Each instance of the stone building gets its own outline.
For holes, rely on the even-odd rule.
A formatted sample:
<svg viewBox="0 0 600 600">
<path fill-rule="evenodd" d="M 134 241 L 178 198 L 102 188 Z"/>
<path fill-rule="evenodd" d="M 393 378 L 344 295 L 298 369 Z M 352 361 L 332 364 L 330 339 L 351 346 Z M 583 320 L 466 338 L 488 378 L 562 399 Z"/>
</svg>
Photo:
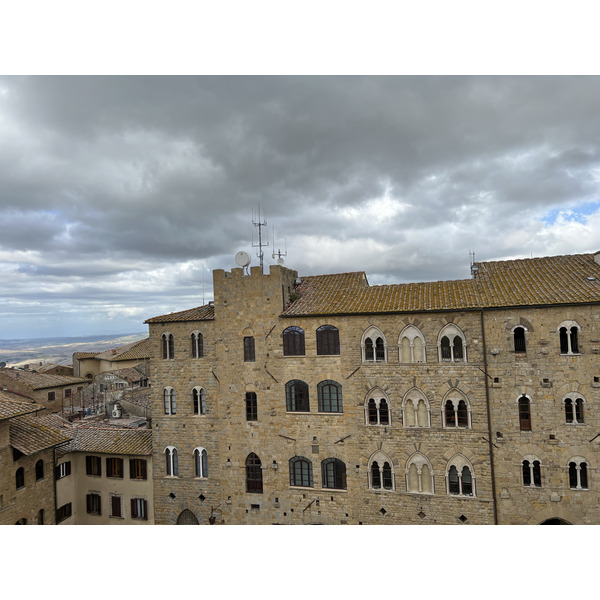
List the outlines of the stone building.
<svg viewBox="0 0 600 600">
<path fill-rule="evenodd" d="M 79 377 L 83 377 L 90 380 L 96 378 L 94 377 L 103 372 L 135 367 L 141 365 L 140 369 L 144 371 L 144 366 L 149 357 L 149 342 L 146 337 L 145 339 L 125 345 L 121 347 L 99 352 L 75 352 L 72 357 L 73 365 L 73 374 Z"/>
<path fill-rule="evenodd" d="M 8 392 L 0 391 L 0 525 L 29 524 L 55 524 L 54 463 L 54 455 L 56 448 L 68 442 L 69 438 L 55 421 L 56 417 L 45 412 L 41 406 L 27 402 L 23 402 L 21 397 Z"/>
<path fill-rule="evenodd" d="M 271 266 L 267 275 L 258 268 L 213 271 L 214 303 L 149 319 L 152 392 L 155 523 L 298 524 L 389 524 L 600 523 L 598 466 L 600 379 L 600 253 L 532 259 L 475 263 L 469 280 L 370 286 L 363 272 L 303 277 L 282 266 Z"/>
<path fill-rule="evenodd" d="M 42 373 L 28 369 L 2 368 L 0 372 L 0 389 L 19 395 L 23 400 L 35 402 L 53 413 L 59 413 L 70 416 L 81 414 L 82 409 L 83 391 L 90 381 L 79 377 Z"/>
</svg>

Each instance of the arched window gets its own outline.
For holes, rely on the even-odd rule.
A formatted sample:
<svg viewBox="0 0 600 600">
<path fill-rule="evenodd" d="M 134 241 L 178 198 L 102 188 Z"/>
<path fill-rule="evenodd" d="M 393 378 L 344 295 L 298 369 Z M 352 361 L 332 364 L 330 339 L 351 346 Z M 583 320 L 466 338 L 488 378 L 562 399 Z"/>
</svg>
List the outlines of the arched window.
<svg viewBox="0 0 600 600">
<path fill-rule="evenodd" d="M 323 325 L 317 329 L 316 335 L 317 349 L 317 355 L 340 355 L 339 331 L 337 328 L 331 325 Z"/>
<path fill-rule="evenodd" d="M 201 358 L 204 356 L 203 341 L 203 335 L 200 331 L 195 331 L 191 333 L 191 352 L 192 358 Z"/>
<path fill-rule="evenodd" d="M 25 474 L 24 469 L 23 467 L 19 467 L 16 472 L 15 475 L 15 480 L 16 488 L 17 490 L 21 489 L 25 487 Z"/>
<path fill-rule="evenodd" d="M 566 397 L 563 401 L 565 408 L 565 419 L 567 424 L 584 424 L 584 399 L 576 394 L 572 394 L 570 397 Z"/>
<path fill-rule="evenodd" d="M 166 476 L 178 476 L 178 453 L 176 448 L 172 446 L 167 446 L 164 451 L 166 458 Z"/>
<path fill-rule="evenodd" d="M 475 480 L 472 466 L 466 458 L 460 455 L 457 455 L 449 461 L 446 473 L 447 489 L 447 493 L 451 495 L 470 496 L 475 496 Z"/>
<path fill-rule="evenodd" d="M 176 521 L 176 525 L 199 525 L 199 522 L 196 516 L 188 509 L 184 509 L 179 515 Z"/>
<path fill-rule="evenodd" d="M 423 335 L 419 329 L 412 325 L 409 325 L 402 330 L 399 339 L 399 348 L 400 362 L 405 363 L 421 363 L 426 362 L 425 340 Z"/>
<path fill-rule="evenodd" d="M 262 463 L 258 456 L 254 453 L 250 453 L 246 460 L 246 493 L 263 493 L 263 486 Z"/>
<path fill-rule="evenodd" d="M 569 474 L 569 488 L 577 490 L 589 489 L 588 482 L 588 470 L 589 464 L 585 458 L 578 456 L 579 457 L 574 457 L 568 462 Z"/>
<path fill-rule="evenodd" d="M 519 424 L 521 431 L 532 431 L 531 420 L 530 399 L 526 395 L 522 395 L 518 400 Z"/>
<path fill-rule="evenodd" d="M 301 456 L 295 456 L 289 460 L 290 486 L 305 487 L 313 487 L 313 477 L 312 462 L 306 458 Z"/>
<path fill-rule="evenodd" d="M 194 448 L 195 477 L 200 478 L 204 478 L 208 477 L 207 458 L 207 450 L 201 447 Z"/>
<path fill-rule="evenodd" d="M 440 362 L 467 362 L 466 345 L 466 340 L 462 331 L 455 324 L 447 324 L 440 332 L 438 338 L 438 358 Z"/>
<path fill-rule="evenodd" d="M 41 459 L 36 462 L 35 467 L 35 473 L 36 481 L 39 481 L 44 479 L 44 463 Z"/>
<path fill-rule="evenodd" d="M 305 334 L 302 328 L 295 326 L 287 327 L 283 332 L 283 350 L 284 356 L 296 356 L 305 355 Z"/>
<path fill-rule="evenodd" d="M 542 487 L 541 474 L 541 462 L 536 456 L 527 456 L 522 462 L 523 484 L 524 486 L 535 487 Z"/>
<path fill-rule="evenodd" d="M 371 456 L 368 467 L 369 487 L 371 489 L 395 490 L 395 477 L 392 462 L 383 452 L 379 451 Z"/>
<path fill-rule="evenodd" d="M 164 413 L 168 415 L 172 415 L 176 414 L 176 393 L 174 388 L 170 387 L 165 387 L 163 391 L 164 403 Z"/>
<path fill-rule="evenodd" d="M 414 388 L 405 395 L 402 408 L 403 416 L 403 427 L 430 427 L 430 409 L 428 400 L 420 390 Z"/>
<path fill-rule="evenodd" d="M 323 488 L 338 489 L 346 489 L 346 467 L 344 462 L 336 458 L 329 458 L 322 461 L 321 465 L 322 467 L 322 484 Z"/>
<path fill-rule="evenodd" d="M 422 453 L 415 453 L 407 462 L 405 471 L 406 479 L 407 491 L 414 493 L 434 494 L 434 483 L 433 470 L 430 462 Z"/>
<path fill-rule="evenodd" d="M 522 353 L 526 352 L 526 346 L 525 333 L 526 331 L 524 327 L 518 326 L 513 329 L 514 349 L 515 353 Z"/>
<path fill-rule="evenodd" d="M 579 354 L 578 341 L 578 333 L 581 328 L 575 321 L 565 321 L 560 324 L 558 328 L 560 344 L 560 354 Z"/>
<path fill-rule="evenodd" d="M 330 412 L 339 413 L 343 412 L 342 399 L 342 386 L 338 383 L 332 380 L 326 380 L 321 382 L 317 385 L 318 399 L 318 412 Z"/>
<path fill-rule="evenodd" d="M 464 428 L 471 428 L 471 414 L 470 405 L 466 396 L 457 390 L 451 390 L 446 396 L 444 401 L 443 420 L 444 427 L 449 428 L 453 427 Z"/>
<path fill-rule="evenodd" d="M 37 524 L 40 525 L 44 525 L 44 519 L 45 513 L 44 509 L 40 509 L 38 512 L 37 519 Z"/>
<path fill-rule="evenodd" d="M 286 383 L 286 408 L 288 412 L 310 412 L 309 401 L 309 390 L 308 386 L 305 382 L 298 380 L 292 380 Z"/>
<path fill-rule="evenodd" d="M 366 423 L 369 425 L 390 425 L 390 408 L 389 401 L 383 391 L 377 388 L 369 393 L 365 401 L 365 413 Z"/>
<path fill-rule="evenodd" d="M 364 333 L 361 341 L 362 353 L 362 358 L 363 362 L 387 362 L 387 344 L 383 333 L 376 326 L 370 326 Z"/>
<path fill-rule="evenodd" d="M 168 333 L 164 333 L 162 336 L 162 359 L 174 359 L 174 339 L 172 334 Z"/>
<path fill-rule="evenodd" d="M 205 390 L 200 387 L 196 387 L 192 389 L 193 403 L 193 415 L 202 415 L 206 414 L 206 397 Z"/>
</svg>

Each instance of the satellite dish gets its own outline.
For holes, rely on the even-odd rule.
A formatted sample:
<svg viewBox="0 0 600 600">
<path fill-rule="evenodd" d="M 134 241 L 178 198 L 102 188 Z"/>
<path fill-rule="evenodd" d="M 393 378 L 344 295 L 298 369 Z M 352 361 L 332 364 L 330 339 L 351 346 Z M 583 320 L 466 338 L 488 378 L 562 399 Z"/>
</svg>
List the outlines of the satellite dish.
<svg viewBox="0 0 600 600">
<path fill-rule="evenodd" d="M 250 256 L 247 252 L 243 251 L 239 251 L 235 256 L 235 263 L 241 267 L 245 267 L 249 265 L 251 261 L 251 257 Z"/>
<path fill-rule="evenodd" d="M 279 258 L 277 261 L 277 262 L 279 265 L 283 265 L 284 264 L 284 260 L 283 258 Z"/>
</svg>

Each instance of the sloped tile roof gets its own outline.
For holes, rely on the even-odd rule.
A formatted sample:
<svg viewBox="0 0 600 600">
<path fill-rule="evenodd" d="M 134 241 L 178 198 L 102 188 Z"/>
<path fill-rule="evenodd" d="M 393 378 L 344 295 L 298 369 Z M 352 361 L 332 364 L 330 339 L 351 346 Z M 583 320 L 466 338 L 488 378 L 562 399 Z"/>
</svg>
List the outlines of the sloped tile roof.
<svg viewBox="0 0 600 600">
<path fill-rule="evenodd" d="M 136 455 L 150 455 L 152 451 L 152 431 L 149 429 L 125 429 L 90 427 L 85 427 L 81 426 L 77 430 L 72 449 L 75 451 L 105 453 L 103 454 Z"/>
<path fill-rule="evenodd" d="M 73 357 L 75 360 L 80 359 L 93 358 L 99 354 L 101 353 L 99 352 L 75 352 L 74 354 L 73 352 Z"/>
<path fill-rule="evenodd" d="M 134 342 L 118 348 L 108 350 L 95 354 L 94 357 L 99 360 L 116 361 L 135 360 L 140 359 L 149 358 L 150 354 L 150 345 L 149 338 L 144 339 L 136 342 Z"/>
<path fill-rule="evenodd" d="M 22 401 L 19 396 L 15 396 L 14 394 L 0 390 L 0 420 L 11 419 L 23 415 L 29 414 L 43 409 L 45 407 L 29 402 Z"/>
<path fill-rule="evenodd" d="M 202 306 L 182 311 L 159 316 L 151 318 L 145 321 L 145 323 L 162 323 L 187 321 L 210 320 L 214 320 L 214 306 L 211 304 L 207 304 Z"/>
<path fill-rule="evenodd" d="M 147 409 L 151 409 L 151 389 L 147 387 L 131 390 L 127 390 L 123 395 L 123 400 Z"/>
<path fill-rule="evenodd" d="M 106 371 L 100 374 L 100 376 L 108 374 L 113 375 L 120 379 L 124 380 L 130 384 L 148 378 L 139 371 L 133 367 L 126 367 L 128 368 L 117 369 Z"/>
<path fill-rule="evenodd" d="M 89 383 L 89 381 L 83 378 L 34 372 L 34 371 L 10 369 L 5 368 L 0 370 L 1 373 L 13 379 L 27 383 L 33 390 L 79 384 L 80 383 Z"/>
<path fill-rule="evenodd" d="M 542 305 L 600 302 L 600 265 L 595 262 L 593 254 L 584 254 L 541 258 L 474 263 L 479 269 L 474 279 L 372 286 L 368 287 L 345 285 L 346 276 L 317 276 L 304 278 L 298 289 L 300 298 L 287 307 L 281 316 L 288 317 L 299 316 L 433 311 Z"/>
<path fill-rule="evenodd" d="M 69 427 L 67 423 L 55 415 L 47 414 L 40 415 L 28 415 L 19 417 L 10 421 L 10 445 L 26 455 L 31 455 L 42 450 L 58 446 L 69 442 L 73 436 L 72 427 Z"/>
</svg>

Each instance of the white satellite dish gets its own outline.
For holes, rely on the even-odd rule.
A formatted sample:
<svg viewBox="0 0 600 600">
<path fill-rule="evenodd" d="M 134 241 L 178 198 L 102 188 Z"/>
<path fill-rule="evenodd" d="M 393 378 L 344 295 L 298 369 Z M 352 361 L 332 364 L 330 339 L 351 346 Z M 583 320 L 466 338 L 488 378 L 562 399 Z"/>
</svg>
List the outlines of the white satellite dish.
<svg viewBox="0 0 600 600">
<path fill-rule="evenodd" d="M 284 263 L 284 259 L 280 257 L 277 261 L 277 262 L 279 265 L 283 265 Z"/>
<path fill-rule="evenodd" d="M 239 251 L 235 256 L 235 263 L 241 267 L 245 267 L 249 265 L 251 261 L 251 257 L 250 256 L 247 252 L 243 251 Z"/>
</svg>

